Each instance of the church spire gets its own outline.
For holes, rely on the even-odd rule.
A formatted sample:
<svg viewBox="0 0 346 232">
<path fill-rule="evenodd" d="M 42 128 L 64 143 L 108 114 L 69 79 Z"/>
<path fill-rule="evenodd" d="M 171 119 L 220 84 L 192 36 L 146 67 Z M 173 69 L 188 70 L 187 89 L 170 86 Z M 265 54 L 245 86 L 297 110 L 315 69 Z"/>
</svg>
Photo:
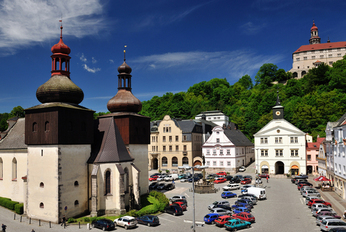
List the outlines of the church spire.
<svg viewBox="0 0 346 232">
<path fill-rule="evenodd" d="M 321 39 L 318 35 L 318 30 L 317 26 L 316 26 L 314 21 L 313 20 L 313 25 L 310 30 L 311 34 L 311 38 L 309 40 L 309 44 L 320 44 L 321 40 Z"/>
</svg>

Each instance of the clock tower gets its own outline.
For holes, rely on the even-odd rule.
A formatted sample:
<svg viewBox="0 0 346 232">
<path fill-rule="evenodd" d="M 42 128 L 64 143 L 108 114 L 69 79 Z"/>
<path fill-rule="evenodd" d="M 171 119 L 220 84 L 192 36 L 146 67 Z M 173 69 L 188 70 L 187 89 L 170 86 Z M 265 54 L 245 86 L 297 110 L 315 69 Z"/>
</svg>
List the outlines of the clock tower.
<svg viewBox="0 0 346 232">
<path fill-rule="evenodd" d="M 284 108 L 280 103 L 280 101 L 278 91 L 277 92 L 277 99 L 276 104 L 273 108 L 273 119 L 283 119 L 284 117 Z"/>
</svg>

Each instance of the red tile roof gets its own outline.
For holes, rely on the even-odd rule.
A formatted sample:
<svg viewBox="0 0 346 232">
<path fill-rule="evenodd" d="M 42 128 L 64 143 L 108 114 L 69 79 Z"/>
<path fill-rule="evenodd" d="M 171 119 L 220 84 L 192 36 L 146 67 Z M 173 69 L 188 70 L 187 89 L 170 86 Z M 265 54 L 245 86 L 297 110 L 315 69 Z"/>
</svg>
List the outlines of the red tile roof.
<svg viewBox="0 0 346 232">
<path fill-rule="evenodd" d="M 293 53 L 297 53 L 305 51 L 323 50 L 324 49 L 342 48 L 346 47 L 346 41 L 344 41 L 340 42 L 327 43 L 315 44 L 303 45 L 298 49 Z"/>
<path fill-rule="evenodd" d="M 320 145 L 323 141 L 325 139 L 324 137 L 322 138 L 317 138 L 317 142 L 313 142 L 309 143 L 308 141 L 307 145 L 307 150 L 319 150 Z"/>
</svg>

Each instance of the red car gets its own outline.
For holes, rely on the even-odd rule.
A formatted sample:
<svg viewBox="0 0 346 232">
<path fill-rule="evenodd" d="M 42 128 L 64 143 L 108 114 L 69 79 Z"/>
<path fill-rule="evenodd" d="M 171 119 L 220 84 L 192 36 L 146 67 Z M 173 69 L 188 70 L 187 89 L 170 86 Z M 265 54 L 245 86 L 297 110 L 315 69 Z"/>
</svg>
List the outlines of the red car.
<svg viewBox="0 0 346 232">
<path fill-rule="evenodd" d="M 241 181 L 241 184 L 251 184 L 251 179 L 247 178 L 243 178 L 245 179 Z"/>
<path fill-rule="evenodd" d="M 227 176 L 227 173 L 225 172 L 219 172 L 217 173 L 216 174 L 216 175 L 223 176 Z"/>
<path fill-rule="evenodd" d="M 219 218 L 214 221 L 216 226 L 221 227 L 223 227 L 226 222 L 227 224 L 228 220 L 232 219 L 231 216 L 227 215 L 222 215 L 224 216 L 217 217 Z"/>
<path fill-rule="evenodd" d="M 219 178 L 214 181 L 215 184 L 219 183 L 223 183 L 227 181 L 227 179 L 225 178 Z"/>
<path fill-rule="evenodd" d="M 240 212 L 242 213 L 233 214 L 231 218 L 234 219 L 239 219 L 253 223 L 255 222 L 255 217 L 249 213 L 245 212 Z"/>
<path fill-rule="evenodd" d="M 325 205 L 328 206 L 332 207 L 331 203 L 325 201 L 320 199 L 312 199 L 308 202 L 308 206 L 310 209 L 312 205 L 316 203 L 320 203 Z"/>
<path fill-rule="evenodd" d="M 151 177 L 150 176 L 149 181 L 156 181 L 158 177 L 156 176 L 155 177 Z"/>
<path fill-rule="evenodd" d="M 270 178 L 269 175 L 270 174 L 266 174 L 262 173 L 263 174 L 257 175 L 261 178 L 268 178 L 266 177 Z"/>
<path fill-rule="evenodd" d="M 177 205 L 182 208 L 183 211 L 186 211 L 187 209 L 186 204 L 182 202 L 175 202 L 172 204 L 169 205 L 175 205 L 173 204 Z"/>
<path fill-rule="evenodd" d="M 302 183 L 297 185 L 298 190 L 299 190 L 304 186 L 314 186 L 310 183 Z"/>
</svg>

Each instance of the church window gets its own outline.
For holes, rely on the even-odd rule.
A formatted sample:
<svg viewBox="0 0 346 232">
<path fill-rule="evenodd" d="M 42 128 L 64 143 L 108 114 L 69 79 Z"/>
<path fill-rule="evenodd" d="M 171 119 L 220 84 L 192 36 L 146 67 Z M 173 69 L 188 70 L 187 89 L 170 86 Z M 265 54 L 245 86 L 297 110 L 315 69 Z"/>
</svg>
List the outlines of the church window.
<svg viewBox="0 0 346 232">
<path fill-rule="evenodd" d="M 173 167 L 177 167 L 178 165 L 178 158 L 177 157 L 173 157 L 172 160 L 172 165 Z"/>
<path fill-rule="evenodd" d="M 17 162 L 16 158 L 13 158 L 12 163 L 12 181 L 16 181 L 17 179 Z"/>
<path fill-rule="evenodd" d="M 74 183 L 74 187 L 75 185 L 76 187 L 80 185 L 79 184 L 78 181 L 75 181 Z"/>
<path fill-rule="evenodd" d="M 105 195 L 107 195 L 111 194 L 111 173 L 110 171 L 106 171 L 105 176 Z"/>
<path fill-rule="evenodd" d="M 3 161 L 1 157 L 0 159 L 0 180 L 4 179 L 3 178 Z"/>
<path fill-rule="evenodd" d="M 43 188 L 44 188 L 44 183 L 42 182 L 40 182 L 40 187 Z"/>
<path fill-rule="evenodd" d="M 77 199 L 74 203 L 75 206 L 78 206 L 79 205 L 79 201 Z"/>
<path fill-rule="evenodd" d="M 45 123 L 45 132 L 47 132 L 51 129 L 49 127 L 49 123 L 47 120 Z"/>
<path fill-rule="evenodd" d="M 124 175 L 124 181 L 125 193 L 129 192 L 129 172 L 127 166 L 124 170 L 125 174 Z"/>
<path fill-rule="evenodd" d="M 168 161 L 167 157 L 163 157 L 162 160 L 162 166 L 165 167 L 167 166 Z"/>
<path fill-rule="evenodd" d="M 182 161 L 183 165 L 188 165 L 188 158 L 187 157 L 183 157 Z"/>
<path fill-rule="evenodd" d="M 37 132 L 37 124 L 35 121 L 32 126 L 32 130 L 33 132 Z"/>
<path fill-rule="evenodd" d="M 44 203 L 42 201 L 39 206 L 40 208 L 44 208 Z"/>
</svg>

